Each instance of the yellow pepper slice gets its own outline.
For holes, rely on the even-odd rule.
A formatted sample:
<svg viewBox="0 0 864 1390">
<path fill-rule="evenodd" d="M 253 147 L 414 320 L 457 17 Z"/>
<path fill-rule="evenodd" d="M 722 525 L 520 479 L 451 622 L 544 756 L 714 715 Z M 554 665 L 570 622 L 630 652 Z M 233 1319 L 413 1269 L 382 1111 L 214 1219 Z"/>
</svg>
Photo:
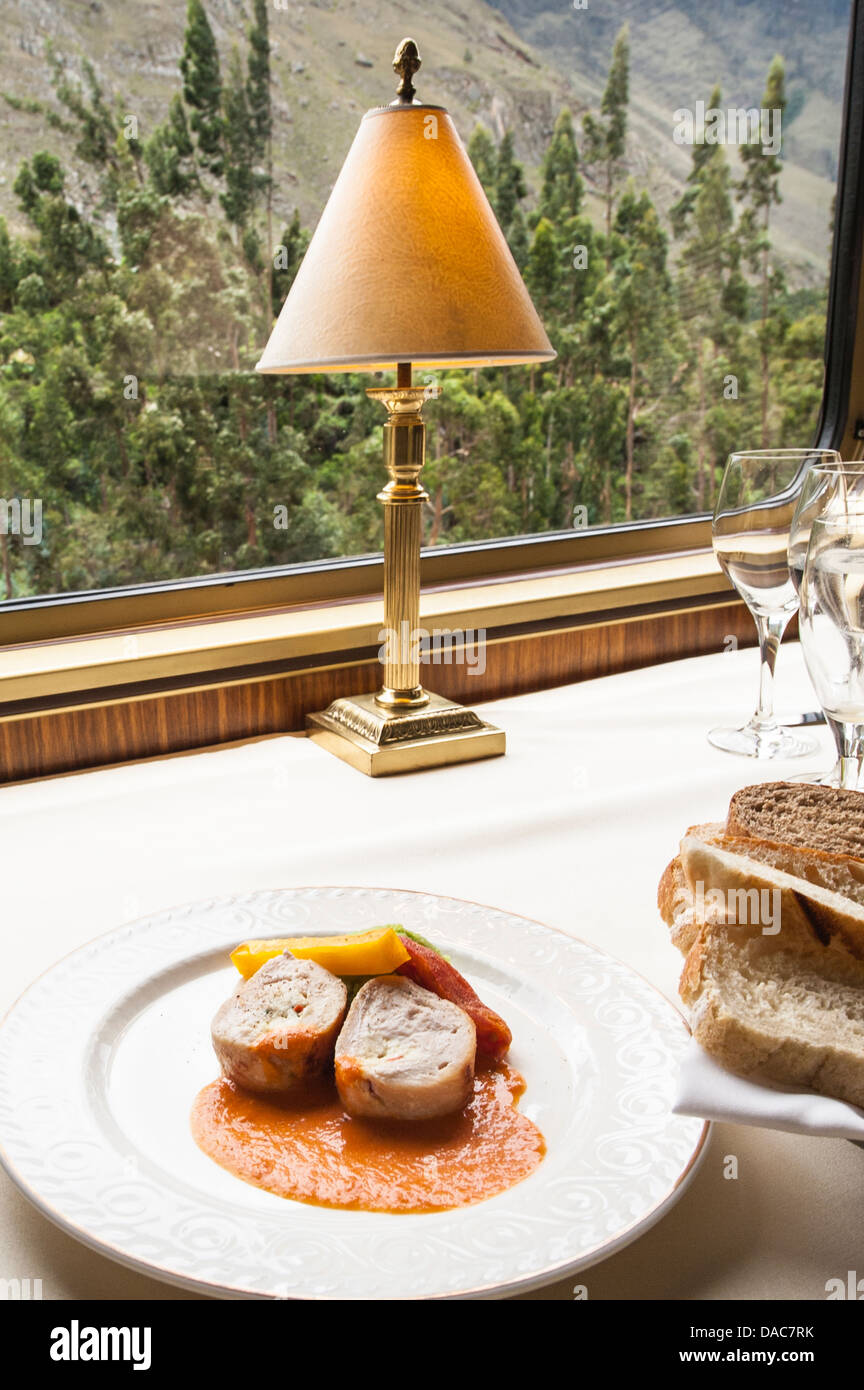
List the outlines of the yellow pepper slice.
<svg viewBox="0 0 864 1390">
<path fill-rule="evenodd" d="M 336 975 L 353 976 L 389 974 L 409 959 L 409 953 L 400 940 L 394 926 L 385 926 L 354 934 L 325 937 L 321 936 L 247 941 L 238 946 L 231 954 L 232 962 L 243 977 L 248 980 L 266 962 L 288 950 L 297 958 L 313 960 Z"/>
</svg>

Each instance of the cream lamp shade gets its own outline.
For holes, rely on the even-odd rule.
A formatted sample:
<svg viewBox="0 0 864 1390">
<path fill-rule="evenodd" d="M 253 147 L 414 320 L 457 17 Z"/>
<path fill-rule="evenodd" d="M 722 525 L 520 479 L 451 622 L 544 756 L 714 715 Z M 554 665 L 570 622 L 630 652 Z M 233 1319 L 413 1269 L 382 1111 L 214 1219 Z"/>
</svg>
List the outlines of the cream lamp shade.
<svg viewBox="0 0 864 1390">
<path fill-rule="evenodd" d="M 393 369 L 400 363 L 440 367 L 478 367 L 547 361 L 556 356 L 473 167 L 446 109 L 422 104 L 397 104 L 368 111 L 363 119 L 257 369 L 269 373 Z"/>
</svg>

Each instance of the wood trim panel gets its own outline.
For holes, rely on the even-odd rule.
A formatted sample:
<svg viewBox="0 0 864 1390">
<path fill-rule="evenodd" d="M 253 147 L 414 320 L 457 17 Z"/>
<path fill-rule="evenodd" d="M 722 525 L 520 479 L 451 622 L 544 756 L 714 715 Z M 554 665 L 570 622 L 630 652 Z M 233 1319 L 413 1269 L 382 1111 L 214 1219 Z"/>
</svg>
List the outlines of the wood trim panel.
<svg viewBox="0 0 864 1390">
<path fill-rule="evenodd" d="M 199 678 L 194 687 L 92 692 L 88 702 L 56 708 L 19 709 L 0 718 L 0 782 L 7 783 L 303 729 L 306 714 L 325 707 L 334 698 L 377 688 L 381 668 L 373 651 L 335 656 L 325 665 L 289 670 L 239 672 L 227 681 L 223 672 L 209 684 Z M 424 680 L 438 693 L 471 705 L 698 654 L 721 651 L 730 635 L 742 646 L 755 645 L 755 629 L 749 611 L 738 599 L 716 598 L 595 615 L 584 620 L 564 619 L 536 628 L 497 630 L 487 640 L 485 673 L 475 675 L 467 665 L 437 665 L 424 671 Z"/>
</svg>

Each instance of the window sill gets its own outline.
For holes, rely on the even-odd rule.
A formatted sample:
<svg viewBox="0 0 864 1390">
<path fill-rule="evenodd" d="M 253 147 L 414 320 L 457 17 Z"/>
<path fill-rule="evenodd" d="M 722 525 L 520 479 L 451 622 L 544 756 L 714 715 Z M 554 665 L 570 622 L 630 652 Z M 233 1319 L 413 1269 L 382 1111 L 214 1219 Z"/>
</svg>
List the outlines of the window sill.
<svg viewBox="0 0 864 1390">
<path fill-rule="evenodd" d="M 0 650 L 0 714 L 22 705 L 70 704 L 97 691 L 157 683 L 214 685 L 233 674 L 290 662 L 295 669 L 307 662 L 320 668 L 377 649 L 382 621 L 381 597 L 370 594 L 318 604 L 307 603 L 244 614 L 151 625 L 109 633 L 20 644 Z M 647 558 L 632 558 L 486 578 L 482 582 L 441 584 L 425 587 L 421 599 L 421 623 L 425 629 L 485 629 L 490 642 L 499 632 L 547 624 L 560 628 L 571 618 L 579 625 L 630 609 L 702 598 L 715 603 L 733 594 L 710 549 L 703 548 Z"/>
</svg>

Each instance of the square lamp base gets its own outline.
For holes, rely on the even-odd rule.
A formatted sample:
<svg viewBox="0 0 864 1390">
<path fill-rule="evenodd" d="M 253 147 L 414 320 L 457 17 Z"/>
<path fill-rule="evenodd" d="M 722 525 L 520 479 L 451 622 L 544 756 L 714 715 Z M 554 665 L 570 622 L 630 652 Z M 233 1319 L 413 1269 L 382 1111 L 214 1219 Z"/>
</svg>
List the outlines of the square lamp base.
<svg viewBox="0 0 864 1390">
<path fill-rule="evenodd" d="M 486 723 L 474 712 L 439 696 L 430 693 L 428 705 L 404 712 L 391 712 L 376 704 L 374 694 L 337 699 L 324 711 L 307 715 L 306 724 L 311 739 L 357 769 L 373 777 L 413 771 L 502 755 L 505 751 L 505 732 Z"/>
</svg>

